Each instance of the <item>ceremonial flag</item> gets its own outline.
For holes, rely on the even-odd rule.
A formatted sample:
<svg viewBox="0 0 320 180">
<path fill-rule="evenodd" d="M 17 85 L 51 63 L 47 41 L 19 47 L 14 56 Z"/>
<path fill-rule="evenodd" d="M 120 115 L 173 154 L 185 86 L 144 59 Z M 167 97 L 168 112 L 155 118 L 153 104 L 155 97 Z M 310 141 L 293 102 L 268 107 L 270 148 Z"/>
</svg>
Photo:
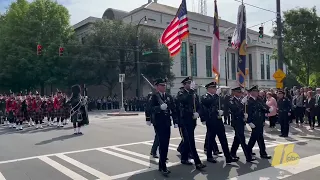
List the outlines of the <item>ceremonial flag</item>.
<svg viewBox="0 0 320 180">
<path fill-rule="evenodd" d="M 184 39 L 189 35 L 188 24 L 187 11 L 186 0 L 182 0 L 182 2 L 179 8 L 175 17 L 164 31 L 159 40 L 160 43 L 165 45 L 167 47 L 171 57 L 172 57 L 179 53 L 181 49 L 181 44 L 183 39 Z"/>
<path fill-rule="evenodd" d="M 246 40 L 247 33 L 246 30 L 246 13 L 245 6 L 242 4 L 239 6 L 238 19 L 237 25 L 232 38 L 232 45 L 237 49 L 238 49 L 239 56 L 238 57 L 238 76 L 239 86 L 240 84 L 243 88 L 245 85 L 245 78 L 246 58 L 246 45 L 247 47 Z"/>
<path fill-rule="evenodd" d="M 218 83 L 219 79 L 219 71 L 220 53 L 220 41 L 219 26 L 218 13 L 217 4 L 216 0 L 214 2 L 215 9 L 214 16 L 213 28 L 214 28 L 213 32 L 212 45 L 212 54 L 213 70 L 214 75 L 215 73 L 215 78 L 217 81 Z"/>
</svg>

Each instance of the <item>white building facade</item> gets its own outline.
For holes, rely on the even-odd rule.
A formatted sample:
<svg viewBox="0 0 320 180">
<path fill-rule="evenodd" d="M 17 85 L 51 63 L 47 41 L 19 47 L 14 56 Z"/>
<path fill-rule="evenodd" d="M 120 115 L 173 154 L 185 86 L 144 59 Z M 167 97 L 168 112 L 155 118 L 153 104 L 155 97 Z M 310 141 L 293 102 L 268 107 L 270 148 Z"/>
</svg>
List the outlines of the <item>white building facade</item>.
<svg viewBox="0 0 320 180">
<path fill-rule="evenodd" d="M 212 70 L 211 47 L 213 32 L 213 17 L 206 16 L 188 11 L 189 27 L 190 35 L 187 41 L 183 41 L 181 52 L 174 57 L 173 64 L 171 71 L 175 74 L 175 79 L 171 88 L 171 93 L 176 94 L 181 86 L 181 81 L 188 76 L 193 76 L 195 81 L 199 85 L 204 85 L 212 81 L 214 77 Z M 273 88 L 277 85 L 273 77 L 273 73 L 278 69 L 276 60 L 272 58 L 273 52 L 277 46 L 276 39 L 265 35 L 263 39 L 258 37 L 258 32 L 248 29 L 247 45 L 247 52 L 246 65 L 249 70 L 248 79 L 245 85 L 257 85 L 266 88 Z M 111 9 L 107 9 L 102 18 L 117 19 L 121 19 L 127 23 L 137 24 L 145 15 L 148 21 L 147 24 L 140 24 L 145 27 L 157 32 L 160 34 L 168 25 L 174 17 L 178 9 L 149 1 L 148 3 L 128 13 L 121 11 Z M 220 31 L 220 85 L 236 86 L 238 84 L 237 79 L 237 69 L 238 55 L 237 51 L 228 47 L 228 36 L 231 36 L 234 30 L 235 24 L 219 19 Z M 80 39 L 90 30 L 90 24 L 100 19 L 98 18 L 89 17 L 74 26 L 76 33 Z M 188 51 L 188 42 L 193 45 L 193 55 L 189 58 Z M 143 90 L 144 95 L 150 91 L 147 85 Z M 286 68 L 284 65 L 284 72 L 286 72 Z"/>
</svg>

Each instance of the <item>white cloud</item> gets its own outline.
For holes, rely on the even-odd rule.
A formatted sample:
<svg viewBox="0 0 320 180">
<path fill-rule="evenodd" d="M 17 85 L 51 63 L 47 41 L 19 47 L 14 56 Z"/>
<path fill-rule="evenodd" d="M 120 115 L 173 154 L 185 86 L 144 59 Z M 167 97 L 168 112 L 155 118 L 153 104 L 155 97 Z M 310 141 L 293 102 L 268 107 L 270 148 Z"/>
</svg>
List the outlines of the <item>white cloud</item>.
<svg viewBox="0 0 320 180">
<path fill-rule="evenodd" d="M 107 8 L 113 8 L 128 11 L 130 11 L 148 2 L 148 0 L 56 0 L 60 3 L 64 5 L 68 8 L 71 15 L 71 24 L 74 24 L 90 16 L 101 17 L 104 12 Z M 236 23 L 238 7 L 240 3 L 233 0 L 217 0 L 218 6 L 219 16 L 223 19 L 231 22 Z M 246 5 L 247 15 L 247 27 L 253 26 L 274 18 L 276 18 L 276 14 L 274 13 L 262 10 Z M 320 1 L 310 0 L 306 0 L 302 1 L 298 0 L 281 0 L 282 11 L 298 7 L 306 7 L 310 8 L 316 5 L 319 13 L 320 11 Z M 244 0 L 244 2 L 250 4 L 254 5 L 268 9 L 272 11 L 276 11 L 276 0 Z M 181 1 L 179 0 L 158 0 L 158 3 L 164 4 L 175 7 L 178 7 Z M 194 9 L 196 12 L 198 8 L 197 5 L 198 0 L 187 0 L 188 11 Z M 207 0 L 207 11 L 209 16 L 213 16 L 213 4 L 214 0 Z M 265 33 L 269 34 L 273 24 L 269 22 L 264 25 Z M 258 26 L 251 29 L 258 30 Z M 0 0 L 1 1 L 14 1 L 12 0 Z M 193 2 L 195 2 L 195 8 L 193 8 Z M 0 4 L 0 10 L 1 8 L 1 2 Z"/>
</svg>

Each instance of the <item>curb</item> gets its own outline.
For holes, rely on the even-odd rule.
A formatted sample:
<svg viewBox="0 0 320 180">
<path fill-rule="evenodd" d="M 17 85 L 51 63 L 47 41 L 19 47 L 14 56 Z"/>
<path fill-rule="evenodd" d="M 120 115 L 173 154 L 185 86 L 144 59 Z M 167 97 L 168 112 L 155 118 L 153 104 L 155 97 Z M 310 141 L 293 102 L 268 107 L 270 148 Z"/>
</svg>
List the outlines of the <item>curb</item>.
<svg viewBox="0 0 320 180">
<path fill-rule="evenodd" d="M 128 113 L 124 112 L 126 113 L 115 112 L 113 113 L 107 113 L 107 116 L 118 116 L 116 117 L 123 116 L 137 116 L 140 114 L 138 113 Z"/>
</svg>

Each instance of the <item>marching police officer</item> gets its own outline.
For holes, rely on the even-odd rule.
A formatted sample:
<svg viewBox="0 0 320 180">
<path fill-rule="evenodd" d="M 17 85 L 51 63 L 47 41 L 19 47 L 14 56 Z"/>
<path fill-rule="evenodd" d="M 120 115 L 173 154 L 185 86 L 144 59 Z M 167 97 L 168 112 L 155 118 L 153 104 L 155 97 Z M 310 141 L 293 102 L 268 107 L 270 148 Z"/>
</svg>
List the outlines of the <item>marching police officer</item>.
<svg viewBox="0 0 320 180">
<path fill-rule="evenodd" d="M 151 122 L 152 123 L 156 132 L 156 136 L 158 137 L 159 147 L 159 170 L 165 177 L 171 172 L 167 169 L 166 162 L 170 138 L 171 130 L 171 116 L 173 119 L 175 128 L 179 127 L 178 126 L 176 120 L 176 116 L 175 105 L 172 96 L 165 92 L 166 88 L 166 79 L 157 79 L 154 83 L 157 92 L 153 92 L 150 96 L 146 108 L 147 108 L 146 112 L 150 113 L 151 117 L 153 118 L 147 119 L 147 125 L 151 126 Z"/>
<path fill-rule="evenodd" d="M 226 159 L 226 163 L 228 164 L 232 162 L 236 162 L 239 160 L 231 157 L 230 152 L 228 145 L 227 138 L 225 132 L 225 128 L 222 119 L 223 111 L 219 109 L 219 97 L 216 93 L 217 89 L 216 90 L 217 86 L 216 82 L 211 82 L 205 86 L 207 89 L 207 93 L 201 97 L 201 113 L 200 115 L 202 123 L 207 126 L 207 136 L 206 136 L 208 144 L 207 149 L 207 161 L 212 163 L 216 163 L 217 162 L 213 157 L 212 152 L 213 154 L 213 147 L 214 147 L 212 143 L 216 141 L 215 140 L 216 134 L 218 137 L 221 145 Z"/>
<path fill-rule="evenodd" d="M 250 93 L 248 100 L 248 106 L 247 112 L 248 110 L 248 116 L 247 123 L 248 123 L 252 130 L 250 139 L 248 143 L 248 151 L 251 155 L 252 154 L 252 150 L 256 142 L 258 143 L 260 151 L 260 157 L 264 159 L 272 159 L 270 158 L 272 157 L 267 154 L 263 134 L 265 122 L 265 114 L 273 110 L 272 109 L 270 110 L 266 108 L 263 101 L 258 98 L 258 92 L 259 94 L 258 86 L 254 86 L 247 91 Z"/>
<path fill-rule="evenodd" d="M 233 143 L 231 149 L 231 156 L 238 159 L 240 158 L 236 156 L 236 153 L 239 147 L 240 144 L 246 157 L 246 161 L 249 162 L 256 160 L 252 155 L 252 154 L 248 152 L 248 148 L 246 143 L 245 140 L 244 130 L 245 126 L 245 119 L 247 118 L 247 114 L 245 114 L 244 107 L 244 106 L 241 101 L 242 92 L 241 87 L 237 87 L 232 89 L 234 96 L 230 99 L 229 104 L 230 109 L 232 117 L 231 121 L 231 125 L 234 129 L 235 131 L 235 135 Z"/>
<path fill-rule="evenodd" d="M 159 145 L 159 139 L 157 134 L 156 133 L 156 129 L 155 131 L 155 135 L 153 144 L 151 150 L 150 155 L 154 158 L 159 158 L 157 154 L 157 150 Z M 151 109 L 147 109 L 146 107 L 145 111 L 146 121 L 147 123 L 150 122 L 152 123 L 151 117 L 152 119 L 152 114 Z M 152 92 L 150 92 L 147 97 L 148 100 L 152 95 Z M 155 127 L 154 128 L 155 130 Z"/>
<path fill-rule="evenodd" d="M 181 127 L 183 138 L 183 146 L 181 156 L 181 163 L 184 164 L 188 165 L 192 165 L 192 164 L 188 159 L 189 153 L 191 153 L 195 163 L 196 169 L 200 170 L 206 167 L 201 161 L 196 150 L 194 132 L 197 123 L 196 122 L 199 115 L 198 111 L 200 107 L 199 106 L 199 101 L 194 89 L 192 88 L 196 88 L 191 86 L 191 77 L 186 77 L 181 83 L 183 84 L 184 88 L 183 90 L 178 93 L 177 97 L 179 104 L 180 110 L 179 108 L 180 114 L 180 123 L 179 123 Z"/>
<path fill-rule="evenodd" d="M 289 131 L 289 121 L 290 123 L 289 117 L 291 114 L 291 103 L 289 99 L 285 97 L 284 98 L 284 93 L 285 94 L 283 90 L 278 90 L 278 100 L 277 102 L 278 108 L 279 122 L 281 126 L 281 135 L 278 136 L 283 137 L 288 137 Z"/>
</svg>

